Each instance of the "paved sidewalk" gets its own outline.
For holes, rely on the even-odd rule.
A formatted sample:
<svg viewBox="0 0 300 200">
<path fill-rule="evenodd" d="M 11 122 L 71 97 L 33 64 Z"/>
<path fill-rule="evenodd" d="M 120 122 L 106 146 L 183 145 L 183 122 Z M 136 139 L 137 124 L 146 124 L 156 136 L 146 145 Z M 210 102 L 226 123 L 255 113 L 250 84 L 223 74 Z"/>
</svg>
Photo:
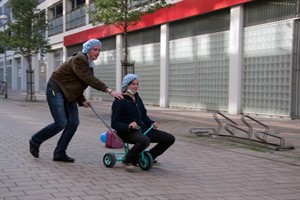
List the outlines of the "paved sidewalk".
<svg viewBox="0 0 300 200">
<path fill-rule="evenodd" d="M 271 127 L 271 131 L 275 131 L 286 139 L 286 143 L 295 146 L 296 150 L 278 151 L 250 146 L 218 138 L 196 137 L 189 133 L 189 129 L 195 127 L 217 127 L 211 113 L 190 110 L 147 107 L 150 116 L 159 123 L 160 128 L 175 134 L 177 141 L 159 160 L 163 164 L 146 172 L 139 169 L 132 173 L 126 172 L 118 162 L 114 168 L 105 168 L 101 160 L 104 154 L 113 150 L 105 148 L 104 144 L 99 141 L 99 135 L 106 130 L 104 126 L 90 109 L 80 108 L 80 115 L 81 123 L 68 149 L 68 154 L 76 159 L 75 164 L 52 162 L 52 152 L 59 135 L 45 142 L 41 147 L 40 158 L 35 160 L 28 152 L 28 140 L 32 134 L 47 124 L 52 120 L 43 94 L 36 94 L 38 102 L 25 102 L 26 93 L 14 92 L 8 94 L 8 99 L 0 98 L 0 148 L 0 199 L 7 200 L 48 200 L 52 199 L 65 200 L 99 200 L 103 199 L 162 200 L 190 199 L 201 200 L 295 200 L 300 198 L 300 120 L 293 120 L 263 117 L 257 118 Z M 92 101 L 96 110 L 109 122 L 111 102 L 102 102 Z M 238 122 L 241 116 L 229 116 Z"/>
</svg>

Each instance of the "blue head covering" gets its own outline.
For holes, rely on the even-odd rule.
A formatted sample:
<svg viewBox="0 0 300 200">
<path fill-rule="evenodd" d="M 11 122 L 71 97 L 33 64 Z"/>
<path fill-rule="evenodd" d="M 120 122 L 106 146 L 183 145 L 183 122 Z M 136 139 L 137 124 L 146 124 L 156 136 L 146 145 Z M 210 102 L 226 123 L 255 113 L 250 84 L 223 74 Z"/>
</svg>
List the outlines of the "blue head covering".
<svg viewBox="0 0 300 200">
<path fill-rule="evenodd" d="M 123 93 L 126 92 L 127 87 L 129 83 L 135 79 L 139 79 L 137 75 L 133 74 L 128 74 L 123 78 L 122 85 L 122 91 Z"/>
<path fill-rule="evenodd" d="M 96 46 L 96 45 L 101 47 L 102 46 L 102 42 L 101 44 L 100 40 L 96 39 L 91 39 L 87 41 L 83 44 L 82 54 L 83 53 L 88 53 L 92 47 Z"/>
</svg>

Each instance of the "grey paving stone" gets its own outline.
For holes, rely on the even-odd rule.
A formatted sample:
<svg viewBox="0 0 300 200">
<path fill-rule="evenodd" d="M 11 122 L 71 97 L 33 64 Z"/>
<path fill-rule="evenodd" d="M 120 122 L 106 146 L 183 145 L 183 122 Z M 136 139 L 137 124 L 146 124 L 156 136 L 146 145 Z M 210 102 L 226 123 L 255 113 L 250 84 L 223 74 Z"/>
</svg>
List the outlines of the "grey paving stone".
<svg viewBox="0 0 300 200">
<path fill-rule="evenodd" d="M 76 163 L 60 163 L 52 161 L 53 150 L 58 139 L 58 135 L 41 145 L 40 158 L 36 159 L 29 154 L 28 148 L 28 141 L 33 133 L 52 121 L 47 105 L 41 94 L 38 102 L 26 102 L 22 99 L 24 94 L 9 95 L 12 99 L 0 99 L 0 148 L 0 199 L 7 200 L 52 200 L 100 200 L 104 199 L 161 200 L 191 199 L 200 200 L 257 200 L 295 200 L 300 198 L 300 159 L 298 147 L 300 123 L 292 120 L 263 119 L 275 128 L 282 126 L 286 132 L 287 140 L 297 147 L 294 151 L 259 151 L 225 142 L 201 137 L 191 137 L 188 132 L 189 128 L 199 126 L 215 126 L 211 114 L 200 112 L 184 110 L 149 107 L 149 114 L 159 122 L 160 128 L 173 133 L 177 139 L 174 145 L 163 155 L 159 159 L 161 165 L 146 172 L 138 168 L 134 173 L 127 173 L 118 162 L 113 168 L 106 168 L 102 162 L 103 155 L 108 152 L 121 150 L 108 149 L 99 139 L 99 135 L 106 130 L 105 126 L 99 121 L 91 110 L 80 108 L 80 115 L 81 123 L 68 149 L 68 154 L 76 159 Z M 109 121 L 111 102 L 93 102 L 94 107 Z"/>
</svg>

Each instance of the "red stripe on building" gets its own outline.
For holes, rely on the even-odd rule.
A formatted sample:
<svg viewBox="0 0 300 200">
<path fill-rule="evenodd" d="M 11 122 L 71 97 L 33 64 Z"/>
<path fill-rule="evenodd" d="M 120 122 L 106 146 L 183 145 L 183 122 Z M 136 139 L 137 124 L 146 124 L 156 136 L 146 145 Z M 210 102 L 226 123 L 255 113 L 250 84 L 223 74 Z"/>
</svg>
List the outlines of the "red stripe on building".
<svg viewBox="0 0 300 200">
<path fill-rule="evenodd" d="M 131 30 L 136 30 L 149 27 L 166 23 L 198 15 L 237 5 L 252 1 L 253 0 L 184 0 L 177 3 L 173 6 L 168 8 L 163 8 L 156 12 L 155 13 L 143 16 L 138 24 L 131 28 Z M 64 38 L 64 45 L 67 46 L 82 43 L 89 39 L 94 38 L 102 38 L 112 36 L 122 32 L 113 25 L 102 25 L 97 27 L 66 36 Z"/>
</svg>

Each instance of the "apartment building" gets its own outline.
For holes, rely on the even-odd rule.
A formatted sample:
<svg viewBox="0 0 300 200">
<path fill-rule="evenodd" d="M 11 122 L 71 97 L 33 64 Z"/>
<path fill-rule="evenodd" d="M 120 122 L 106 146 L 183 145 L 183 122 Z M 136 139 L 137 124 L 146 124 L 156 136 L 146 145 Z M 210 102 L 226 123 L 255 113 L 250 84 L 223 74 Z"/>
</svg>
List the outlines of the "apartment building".
<svg viewBox="0 0 300 200">
<path fill-rule="evenodd" d="M 180 0 L 170 2 L 175 3 L 173 7 L 160 10 L 153 14 L 144 16 L 128 35 L 130 59 L 135 61 L 134 71 L 141 79 L 141 88 L 140 92 L 146 104 L 164 107 L 176 107 L 199 110 L 218 110 L 234 114 L 244 113 L 291 118 L 300 118 L 300 0 Z M 121 64 L 123 39 L 121 32 L 111 27 L 101 25 L 93 26 L 86 8 L 93 9 L 93 0 L 41 0 L 39 7 L 45 14 L 50 22 L 46 35 L 50 40 L 53 51 L 44 57 L 36 56 L 34 60 L 35 78 L 35 92 L 44 91 L 49 77 L 58 66 L 75 52 L 81 50 L 82 43 L 91 38 L 97 38 L 102 41 L 103 47 L 100 56 L 96 62 L 95 75 L 116 90 L 120 90 L 122 75 L 122 68 Z M 8 50 L 4 55 L 0 53 L 0 80 L 5 78 L 10 90 L 26 90 L 26 76 L 27 62 L 19 55 L 15 55 Z M 90 88 L 86 90 L 86 96 L 91 99 L 112 101 L 111 97 L 105 94 Z M 4 14 L 11 18 L 7 0 L 0 0 L 0 15 Z M 0 30 L 5 27 L 0 23 Z"/>
</svg>

